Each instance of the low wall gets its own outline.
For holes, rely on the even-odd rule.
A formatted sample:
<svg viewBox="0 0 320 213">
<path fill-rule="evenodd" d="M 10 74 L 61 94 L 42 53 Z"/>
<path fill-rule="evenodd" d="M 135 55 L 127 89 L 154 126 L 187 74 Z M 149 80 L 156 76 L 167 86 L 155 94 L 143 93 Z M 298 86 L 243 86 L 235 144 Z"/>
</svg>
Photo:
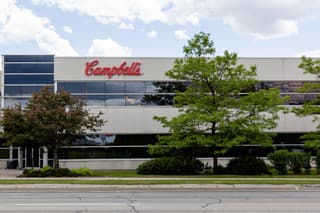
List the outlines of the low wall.
<svg viewBox="0 0 320 213">
<path fill-rule="evenodd" d="M 76 168 L 89 168 L 93 170 L 135 170 L 140 164 L 149 160 L 151 159 L 69 159 L 67 160 L 59 160 L 59 166 L 62 168 L 67 168 L 71 169 Z"/>
<path fill-rule="evenodd" d="M 67 159 L 59 160 L 59 164 L 61 168 L 67 168 L 71 169 L 76 168 L 89 168 L 93 170 L 135 170 L 140 164 L 150 160 L 149 158 L 147 159 Z M 213 165 L 213 159 L 211 158 L 199 158 L 203 163 L 208 165 L 212 167 Z M 233 158 L 219 158 L 218 160 L 218 164 L 224 166 L 228 165 L 226 164 Z"/>
<path fill-rule="evenodd" d="M 7 160 L 9 159 L 0 159 L 0 169 L 6 169 L 7 165 Z"/>
</svg>

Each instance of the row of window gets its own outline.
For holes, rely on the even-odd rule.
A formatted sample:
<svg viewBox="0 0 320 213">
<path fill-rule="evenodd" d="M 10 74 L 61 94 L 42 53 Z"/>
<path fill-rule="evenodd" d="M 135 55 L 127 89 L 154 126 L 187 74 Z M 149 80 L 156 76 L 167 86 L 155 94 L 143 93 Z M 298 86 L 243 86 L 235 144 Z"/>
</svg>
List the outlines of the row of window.
<svg viewBox="0 0 320 213">
<path fill-rule="evenodd" d="M 63 89 L 71 93 L 174 93 L 177 91 L 183 91 L 191 84 L 188 82 L 167 82 L 155 81 L 151 82 L 139 81 L 130 82 L 120 81 L 111 81 L 107 82 L 58 82 L 58 89 Z M 300 91 L 298 90 L 307 82 L 299 81 L 287 81 L 271 82 L 265 81 L 267 82 L 259 82 L 254 88 L 258 90 L 261 89 L 278 88 L 281 93 L 292 93 Z M 247 90 L 242 92 L 248 92 Z M 312 83 L 317 83 L 316 81 Z"/>
<path fill-rule="evenodd" d="M 79 96 L 75 96 L 85 101 L 86 105 L 91 106 L 168 106 L 173 104 L 174 95 L 165 94 L 163 95 L 157 95 L 159 94 L 154 95 L 150 94 L 151 95 L 95 95 Z M 4 103 L 5 107 L 13 106 L 19 103 L 24 107 L 29 99 L 27 98 L 5 98 Z"/>
<path fill-rule="evenodd" d="M 34 93 L 40 92 L 44 87 L 45 86 L 5 86 L 4 89 L 4 95 L 7 96 L 30 96 Z M 54 92 L 53 86 L 50 86 L 50 91 Z"/>
<path fill-rule="evenodd" d="M 44 64 L 4 64 L 4 73 L 43 73 L 53 73 L 54 71 L 54 64 L 52 63 L 48 63 Z"/>
<path fill-rule="evenodd" d="M 5 75 L 4 78 L 4 83 L 7 84 L 53 84 L 54 82 L 54 78 L 53 74 L 48 74 L 46 75 Z"/>
<path fill-rule="evenodd" d="M 168 106 L 173 105 L 174 101 L 174 95 L 170 94 L 155 94 L 135 95 L 131 95 L 120 94 L 116 95 L 73 95 L 85 101 L 86 105 L 91 106 Z M 290 99 L 284 104 L 289 105 L 300 105 L 307 101 L 313 100 L 318 96 L 315 94 L 290 94 Z M 16 103 L 20 103 L 24 107 L 27 101 L 27 98 L 9 98 L 5 97 L 5 107 L 12 106 Z"/>
<path fill-rule="evenodd" d="M 319 82 L 315 82 L 299 81 L 262 81 L 258 83 L 257 82 L 256 89 L 264 89 L 277 88 L 279 89 L 281 93 L 290 93 L 299 92 L 299 89 L 306 83 L 319 84 Z"/>
<path fill-rule="evenodd" d="M 54 60 L 54 56 L 52 55 L 4 55 L 4 62 L 12 62 L 10 63 L 17 62 L 53 62 Z"/>
<path fill-rule="evenodd" d="M 58 82 L 57 85 L 58 90 L 63 89 L 71 93 L 129 93 L 174 93 L 177 91 L 184 91 L 190 83 L 186 82 L 157 82 L 135 81 L 110 81 L 106 82 Z"/>
</svg>

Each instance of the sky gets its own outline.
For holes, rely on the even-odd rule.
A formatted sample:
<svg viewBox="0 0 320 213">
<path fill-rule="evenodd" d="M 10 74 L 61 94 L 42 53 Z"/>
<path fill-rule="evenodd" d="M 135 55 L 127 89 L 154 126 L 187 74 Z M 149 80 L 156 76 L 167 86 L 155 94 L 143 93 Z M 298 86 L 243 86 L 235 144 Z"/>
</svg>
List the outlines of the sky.
<svg viewBox="0 0 320 213">
<path fill-rule="evenodd" d="M 237 53 L 239 57 L 299 57 L 303 55 L 314 57 L 320 56 L 320 0 L 179 0 L 0 0 L 0 54 L 53 54 L 57 56 L 89 56 L 176 57 L 183 56 L 182 48 L 194 34 L 202 31 L 210 34 L 218 55 L 225 50 Z"/>
</svg>

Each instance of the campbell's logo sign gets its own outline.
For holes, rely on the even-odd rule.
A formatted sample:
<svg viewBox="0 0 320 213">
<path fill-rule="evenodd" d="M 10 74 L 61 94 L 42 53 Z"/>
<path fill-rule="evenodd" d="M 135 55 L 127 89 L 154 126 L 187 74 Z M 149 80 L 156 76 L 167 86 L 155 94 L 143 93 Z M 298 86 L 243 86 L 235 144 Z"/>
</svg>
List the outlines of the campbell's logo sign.
<svg viewBox="0 0 320 213">
<path fill-rule="evenodd" d="M 109 79 L 116 75 L 131 76 L 138 76 L 142 75 L 141 70 L 141 63 L 139 62 L 133 62 L 129 65 L 126 61 L 122 62 L 119 66 L 107 66 L 105 67 L 99 66 L 99 60 L 92 60 L 94 61 L 86 62 L 85 71 L 85 75 L 88 76 L 107 76 Z"/>
</svg>

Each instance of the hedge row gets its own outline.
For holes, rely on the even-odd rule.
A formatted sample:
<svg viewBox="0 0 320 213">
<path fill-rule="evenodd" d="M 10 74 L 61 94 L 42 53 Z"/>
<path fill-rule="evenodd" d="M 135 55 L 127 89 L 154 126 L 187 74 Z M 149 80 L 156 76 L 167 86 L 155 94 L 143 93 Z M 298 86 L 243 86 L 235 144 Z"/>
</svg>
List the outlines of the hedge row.
<svg viewBox="0 0 320 213">
<path fill-rule="evenodd" d="M 74 169 L 70 170 L 66 168 L 62 168 L 54 169 L 52 167 L 46 166 L 46 167 L 39 169 L 27 169 L 23 171 L 23 175 L 21 176 L 28 177 L 72 177 L 87 176 L 91 176 L 93 175 L 93 171 L 89 169 L 85 168 Z"/>
</svg>

